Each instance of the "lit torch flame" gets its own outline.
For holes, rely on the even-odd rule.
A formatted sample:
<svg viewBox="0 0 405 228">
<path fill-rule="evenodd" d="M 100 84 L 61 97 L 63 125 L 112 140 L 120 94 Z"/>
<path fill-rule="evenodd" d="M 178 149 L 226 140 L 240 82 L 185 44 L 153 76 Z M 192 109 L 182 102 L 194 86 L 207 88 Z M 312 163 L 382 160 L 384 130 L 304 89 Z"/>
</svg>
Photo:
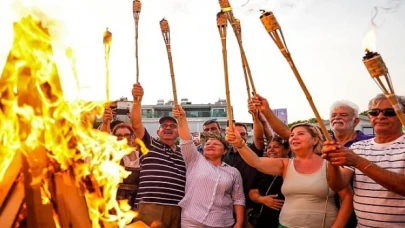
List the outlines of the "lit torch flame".
<svg viewBox="0 0 405 228">
<path fill-rule="evenodd" d="M 363 40 L 362 47 L 365 52 L 371 52 L 376 51 L 376 35 L 375 26 L 371 26 L 373 27 L 367 33 L 364 39 Z"/>
</svg>

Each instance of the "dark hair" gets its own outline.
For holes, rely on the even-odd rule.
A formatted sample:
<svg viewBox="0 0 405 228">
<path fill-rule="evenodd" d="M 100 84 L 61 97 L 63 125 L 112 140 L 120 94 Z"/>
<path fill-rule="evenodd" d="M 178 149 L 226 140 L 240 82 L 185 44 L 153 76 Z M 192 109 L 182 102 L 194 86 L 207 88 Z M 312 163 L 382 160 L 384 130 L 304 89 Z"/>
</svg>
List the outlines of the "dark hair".
<svg viewBox="0 0 405 228">
<path fill-rule="evenodd" d="M 208 132 L 203 132 L 200 137 L 201 139 L 201 144 L 204 146 L 206 142 L 210 139 L 216 139 L 220 141 L 224 146 L 225 151 L 229 146 L 227 142 L 223 136 L 216 134 Z"/>
<path fill-rule="evenodd" d="M 118 124 L 114 127 L 112 131 L 112 135 L 115 135 L 118 129 L 124 128 L 128 129 L 131 133 L 132 134 L 134 135 L 135 133 L 132 127 L 124 123 L 120 123 Z"/>
<path fill-rule="evenodd" d="M 114 128 L 116 125 L 124 123 L 123 121 L 119 120 L 115 120 L 111 122 L 110 125 L 110 129 L 114 129 Z"/>
<path fill-rule="evenodd" d="M 245 124 L 236 122 L 235 125 L 236 126 L 243 127 L 246 131 L 247 133 L 247 126 Z"/>
<path fill-rule="evenodd" d="M 217 119 L 210 119 L 212 120 L 208 120 L 203 123 L 203 126 L 210 125 L 208 124 L 216 123 L 219 130 L 220 129 L 221 129 L 219 122 L 218 123 Z"/>
<path fill-rule="evenodd" d="M 271 141 L 275 141 L 277 142 L 285 148 L 283 149 L 287 149 L 287 151 L 290 147 L 289 148 L 289 144 L 288 140 L 286 140 L 277 135 L 275 135 L 269 143 L 269 145 Z"/>
</svg>

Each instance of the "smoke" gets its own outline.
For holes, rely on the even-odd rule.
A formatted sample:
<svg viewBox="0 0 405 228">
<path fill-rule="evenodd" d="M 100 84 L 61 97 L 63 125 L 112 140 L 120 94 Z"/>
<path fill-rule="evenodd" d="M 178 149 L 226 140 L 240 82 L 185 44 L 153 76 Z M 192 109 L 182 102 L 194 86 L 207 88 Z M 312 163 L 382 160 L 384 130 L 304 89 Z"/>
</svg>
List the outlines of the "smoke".
<svg viewBox="0 0 405 228">
<path fill-rule="evenodd" d="M 383 25 L 386 19 L 387 15 L 395 13 L 400 9 L 401 5 L 401 4 L 405 2 L 405 0 L 387 0 L 387 3 L 383 6 L 374 6 L 372 11 L 371 22 L 372 26 L 375 27 L 379 27 Z"/>
</svg>

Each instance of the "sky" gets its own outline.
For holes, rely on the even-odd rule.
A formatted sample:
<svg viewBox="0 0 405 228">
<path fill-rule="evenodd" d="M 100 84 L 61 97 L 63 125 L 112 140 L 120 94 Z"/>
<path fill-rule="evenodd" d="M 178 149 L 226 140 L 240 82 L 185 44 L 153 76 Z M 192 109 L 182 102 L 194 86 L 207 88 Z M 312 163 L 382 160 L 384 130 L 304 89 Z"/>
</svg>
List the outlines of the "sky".
<svg viewBox="0 0 405 228">
<path fill-rule="evenodd" d="M 243 44 L 251 70 L 257 93 L 267 98 L 272 108 L 287 108 L 289 122 L 315 117 L 290 67 L 264 28 L 259 18 L 261 9 L 273 11 L 283 31 L 289 50 L 322 118 L 328 119 L 330 106 L 335 100 L 347 99 L 357 104 L 361 111 L 366 110 L 368 100 L 381 91 L 368 73 L 362 61 L 364 53 L 363 40 L 374 22 L 376 39 L 375 48 L 382 56 L 389 70 L 397 94 L 405 95 L 405 5 L 405 0 L 230 0 L 235 16 L 241 20 Z M 66 99 L 106 100 L 105 65 L 102 35 L 107 26 L 113 35 L 111 50 L 110 75 L 111 100 L 125 96 L 131 99 L 131 90 L 135 80 L 135 36 L 131 0 L 34 0 L 1 0 L 0 5 L 0 69 L 2 69 L 12 41 L 12 22 L 17 20 L 32 7 L 38 7 L 57 23 L 53 30 L 55 59 L 58 66 Z M 171 43 L 178 98 L 187 98 L 193 103 L 212 103 L 225 96 L 224 73 L 220 37 L 216 25 L 216 14 L 220 8 L 217 0 L 143 0 L 139 24 L 139 53 L 140 81 L 145 91 L 143 104 L 156 104 L 158 99 L 168 100 L 173 98 L 167 53 L 159 25 L 161 18 L 167 18 L 171 29 Z M 236 121 L 250 122 L 251 118 L 247 111 L 247 97 L 239 49 L 232 28 L 228 27 L 227 45 L 231 101 L 233 108 Z M 64 55 L 66 47 L 71 47 L 75 52 L 80 89 L 77 89 L 69 61 Z M 379 11 L 375 17 L 376 7 Z"/>
</svg>

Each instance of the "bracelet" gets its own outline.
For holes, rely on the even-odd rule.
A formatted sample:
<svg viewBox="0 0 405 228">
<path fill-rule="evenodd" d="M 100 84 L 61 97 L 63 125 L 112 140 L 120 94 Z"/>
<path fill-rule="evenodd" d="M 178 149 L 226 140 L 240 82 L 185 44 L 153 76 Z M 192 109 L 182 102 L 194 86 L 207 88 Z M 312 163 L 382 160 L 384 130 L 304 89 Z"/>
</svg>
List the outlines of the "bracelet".
<svg viewBox="0 0 405 228">
<path fill-rule="evenodd" d="M 246 144 L 244 140 L 242 140 L 239 146 L 234 145 L 236 146 L 234 146 L 236 149 L 240 149 L 244 147 Z"/>
</svg>

